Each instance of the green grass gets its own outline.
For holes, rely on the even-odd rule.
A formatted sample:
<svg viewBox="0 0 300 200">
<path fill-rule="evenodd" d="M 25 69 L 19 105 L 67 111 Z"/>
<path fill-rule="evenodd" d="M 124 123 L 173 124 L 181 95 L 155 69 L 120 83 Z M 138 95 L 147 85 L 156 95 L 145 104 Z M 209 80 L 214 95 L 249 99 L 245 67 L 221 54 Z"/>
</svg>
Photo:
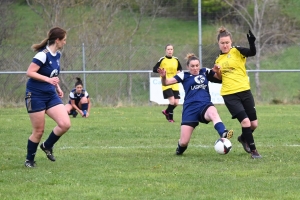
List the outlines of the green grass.
<svg viewBox="0 0 300 200">
<path fill-rule="evenodd" d="M 68 133 L 61 138 L 55 147 L 56 162 L 49 162 L 41 150 L 37 151 L 36 159 L 38 167 L 34 169 L 28 169 L 23 166 L 25 157 L 27 140 L 31 131 L 30 121 L 25 108 L 13 108 L 1 109 L 0 122 L 1 127 L 0 154 L 0 199 L 92 199 L 221 199 L 298 199 L 300 194 L 298 184 L 300 180 L 298 155 L 300 142 L 298 134 L 300 114 L 298 105 L 261 105 L 257 106 L 259 122 L 259 127 L 255 133 L 256 146 L 264 158 L 260 160 L 252 160 L 236 140 L 241 128 L 236 120 L 231 120 L 229 114 L 224 105 L 217 105 L 219 112 L 226 126 L 235 130 L 235 134 L 232 140 L 233 148 L 228 155 L 218 155 L 213 148 L 213 144 L 218 136 L 211 123 L 207 125 L 201 124 L 194 132 L 189 147 L 183 156 L 174 156 L 175 150 L 179 138 L 181 105 L 175 111 L 175 124 L 169 124 L 160 113 L 164 106 L 134 107 L 101 107 L 93 108 L 89 119 L 72 118 L 72 126 Z M 47 118 L 43 142 L 55 125 L 51 119 Z"/>
</svg>

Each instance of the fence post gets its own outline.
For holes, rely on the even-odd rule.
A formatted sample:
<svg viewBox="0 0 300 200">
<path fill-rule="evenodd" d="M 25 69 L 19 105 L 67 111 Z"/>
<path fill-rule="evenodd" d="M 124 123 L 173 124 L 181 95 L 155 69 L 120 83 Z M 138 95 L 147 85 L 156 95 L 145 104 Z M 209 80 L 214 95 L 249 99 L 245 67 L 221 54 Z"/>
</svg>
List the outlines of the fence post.
<svg viewBox="0 0 300 200">
<path fill-rule="evenodd" d="M 84 71 L 83 76 L 83 83 L 84 85 L 83 86 L 85 90 L 86 88 L 86 75 L 85 71 L 86 67 L 85 56 L 85 50 L 84 43 L 82 43 L 82 55 L 83 69 L 83 73 Z"/>
</svg>

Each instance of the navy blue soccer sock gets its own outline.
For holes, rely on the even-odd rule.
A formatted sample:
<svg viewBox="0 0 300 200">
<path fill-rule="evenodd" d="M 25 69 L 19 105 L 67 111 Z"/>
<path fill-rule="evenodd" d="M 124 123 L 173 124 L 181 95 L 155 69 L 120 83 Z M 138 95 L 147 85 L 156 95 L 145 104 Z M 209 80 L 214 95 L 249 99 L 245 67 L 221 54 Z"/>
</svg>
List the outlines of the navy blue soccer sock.
<svg viewBox="0 0 300 200">
<path fill-rule="evenodd" d="M 88 103 L 83 103 L 81 106 L 81 107 L 83 111 L 88 109 Z"/>
<path fill-rule="evenodd" d="M 39 143 L 35 143 L 28 139 L 27 150 L 27 154 L 26 159 L 30 161 L 34 161 L 35 156 L 36 154 L 37 148 Z"/>
<path fill-rule="evenodd" d="M 44 147 L 47 149 L 49 149 L 53 147 L 55 143 L 59 140 L 60 136 L 55 135 L 53 131 L 52 131 L 49 136 L 48 138 L 44 143 Z"/>
<path fill-rule="evenodd" d="M 226 129 L 224 124 L 222 123 L 224 122 L 219 122 L 215 124 L 214 127 L 217 131 L 220 136 L 221 138 Z"/>
</svg>

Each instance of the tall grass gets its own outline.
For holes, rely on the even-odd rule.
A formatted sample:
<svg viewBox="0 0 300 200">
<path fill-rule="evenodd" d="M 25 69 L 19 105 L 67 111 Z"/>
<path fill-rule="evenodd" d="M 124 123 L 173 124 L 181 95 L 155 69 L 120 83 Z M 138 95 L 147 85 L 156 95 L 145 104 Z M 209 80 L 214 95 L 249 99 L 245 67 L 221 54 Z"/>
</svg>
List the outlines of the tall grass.
<svg viewBox="0 0 300 200">
<path fill-rule="evenodd" d="M 235 138 L 241 133 L 237 120 L 231 120 L 229 114 L 224 105 L 216 106 L 227 128 L 234 128 L 235 134 L 231 140 L 233 145 L 232 151 L 226 155 L 219 155 L 213 150 L 213 145 L 218 136 L 211 123 L 207 125 L 201 124 L 195 130 L 187 151 L 181 156 L 174 155 L 177 142 L 179 138 L 181 105 L 175 111 L 175 124 L 167 123 L 161 111 L 165 106 L 133 107 L 93 107 L 89 118 L 85 119 L 79 117 L 71 119 L 72 127 L 56 144 L 54 151 L 57 161 L 51 163 L 39 149 L 36 156 L 37 168 L 31 169 L 23 167 L 26 151 L 26 143 L 31 131 L 29 118 L 24 108 L 9 108 L 0 110 L 0 133 L 1 137 L 0 144 L 0 199 L 56 199 L 160 199 L 241 199 L 245 200 L 260 199 L 298 199 L 300 194 L 298 186 L 299 181 L 299 161 L 298 157 L 300 141 L 298 135 L 300 106 L 257 106 L 259 122 L 259 128 L 254 132 L 257 147 L 263 158 L 259 160 L 252 160 Z M 41 140 L 45 140 L 55 124 L 47 116 L 45 134 Z"/>
</svg>

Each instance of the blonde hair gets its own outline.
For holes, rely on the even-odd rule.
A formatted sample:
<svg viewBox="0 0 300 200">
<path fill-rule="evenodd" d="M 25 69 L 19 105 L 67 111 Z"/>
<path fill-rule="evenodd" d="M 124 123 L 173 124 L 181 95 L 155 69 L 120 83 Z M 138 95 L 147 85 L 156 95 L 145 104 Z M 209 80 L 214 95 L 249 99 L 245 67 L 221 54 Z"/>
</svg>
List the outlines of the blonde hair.
<svg viewBox="0 0 300 200">
<path fill-rule="evenodd" d="M 193 53 L 188 53 L 185 58 L 187 60 L 186 65 L 189 66 L 190 62 L 190 61 L 194 60 L 198 60 L 200 62 L 199 58 Z"/>
<path fill-rule="evenodd" d="M 56 39 L 62 40 L 66 35 L 66 31 L 63 29 L 59 27 L 55 27 L 51 29 L 50 29 L 48 33 L 46 38 L 42 40 L 39 44 L 33 44 L 31 47 L 33 51 L 38 51 L 43 48 L 47 45 L 51 45 L 54 44 Z"/>
<path fill-rule="evenodd" d="M 226 30 L 226 28 L 222 26 L 218 29 L 218 31 L 217 40 L 218 42 L 221 37 L 225 37 L 229 36 L 231 40 L 232 38 L 232 36 L 230 32 Z"/>
</svg>

